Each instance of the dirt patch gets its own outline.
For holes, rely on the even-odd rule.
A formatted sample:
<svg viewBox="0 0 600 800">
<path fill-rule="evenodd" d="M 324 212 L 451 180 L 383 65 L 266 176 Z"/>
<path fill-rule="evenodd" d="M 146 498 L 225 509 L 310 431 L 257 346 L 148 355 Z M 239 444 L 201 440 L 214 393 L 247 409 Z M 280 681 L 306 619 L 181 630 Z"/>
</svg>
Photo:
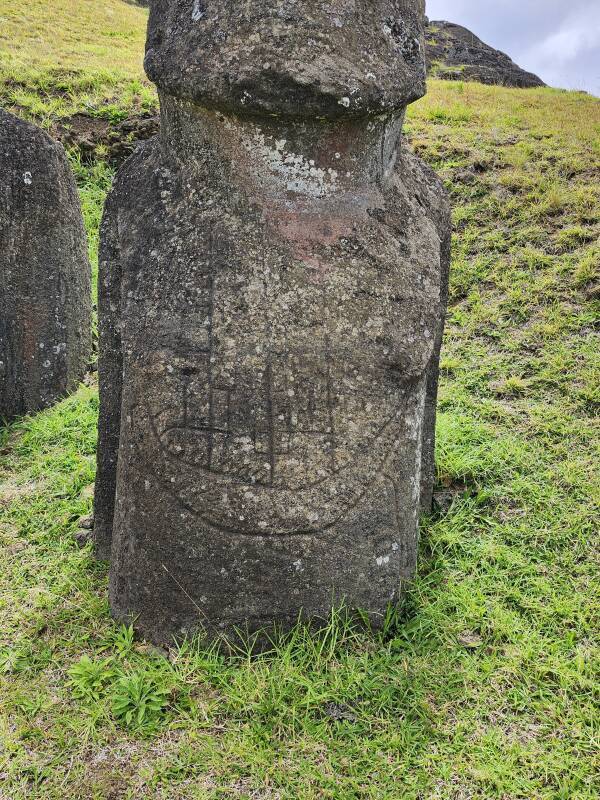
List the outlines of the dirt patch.
<svg viewBox="0 0 600 800">
<path fill-rule="evenodd" d="M 78 151 L 83 161 L 88 162 L 95 160 L 100 155 L 114 165 L 118 166 L 133 153 L 139 143 L 156 135 L 159 130 L 159 114 L 147 112 L 132 116 L 117 123 L 102 117 L 93 116 L 83 113 L 78 113 L 55 122 L 49 132 L 53 137 L 67 148 L 72 148 Z"/>
<path fill-rule="evenodd" d="M 0 484 L 0 506 L 8 506 L 15 502 L 39 492 L 42 491 L 45 485 L 45 481 L 41 480 L 28 482 L 19 484 L 10 479 Z"/>
</svg>

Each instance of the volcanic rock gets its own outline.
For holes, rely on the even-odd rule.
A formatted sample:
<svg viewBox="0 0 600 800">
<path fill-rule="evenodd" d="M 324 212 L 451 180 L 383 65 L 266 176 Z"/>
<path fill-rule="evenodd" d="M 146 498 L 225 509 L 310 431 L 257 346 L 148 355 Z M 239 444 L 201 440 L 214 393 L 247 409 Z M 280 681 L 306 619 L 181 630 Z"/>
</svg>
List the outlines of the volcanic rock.
<svg viewBox="0 0 600 800">
<path fill-rule="evenodd" d="M 544 82 L 535 74 L 525 71 L 512 61 L 508 55 L 487 45 L 465 27 L 447 21 L 430 21 L 426 27 L 425 35 L 428 72 L 433 77 L 452 80 L 474 81 L 487 84 L 521 88 L 532 88 L 545 86 Z"/>
</svg>

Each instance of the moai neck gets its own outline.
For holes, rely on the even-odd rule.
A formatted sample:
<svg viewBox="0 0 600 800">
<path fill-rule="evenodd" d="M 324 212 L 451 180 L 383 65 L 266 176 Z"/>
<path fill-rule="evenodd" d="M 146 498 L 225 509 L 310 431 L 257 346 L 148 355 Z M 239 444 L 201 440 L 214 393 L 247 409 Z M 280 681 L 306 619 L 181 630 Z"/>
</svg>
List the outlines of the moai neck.
<svg viewBox="0 0 600 800">
<path fill-rule="evenodd" d="M 306 119 L 238 114 L 208 109 L 167 95 L 161 95 L 161 137 L 164 152 L 188 171 L 218 170 L 220 175 L 226 170 L 228 181 L 248 194 L 293 207 L 301 206 L 304 202 L 323 207 L 344 206 L 348 203 L 373 202 L 374 196 L 382 193 L 392 178 L 402 131 L 404 111 L 344 120 Z"/>
</svg>

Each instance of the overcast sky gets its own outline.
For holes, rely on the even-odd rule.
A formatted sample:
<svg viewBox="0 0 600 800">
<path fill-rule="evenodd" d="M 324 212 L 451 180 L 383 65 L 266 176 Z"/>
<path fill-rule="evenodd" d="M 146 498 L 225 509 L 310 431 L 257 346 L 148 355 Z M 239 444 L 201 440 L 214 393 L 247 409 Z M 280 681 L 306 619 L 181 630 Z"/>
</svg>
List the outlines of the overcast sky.
<svg viewBox="0 0 600 800">
<path fill-rule="evenodd" d="M 466 26 L 487 43 L 507 53 L 520 66 L 537 74 L 548 84 L 559 87 L 582 89 L 600 96 L 600 0 L 427 0 L 427 12 L 430 19 L 455 22 Z"/>
</svg>

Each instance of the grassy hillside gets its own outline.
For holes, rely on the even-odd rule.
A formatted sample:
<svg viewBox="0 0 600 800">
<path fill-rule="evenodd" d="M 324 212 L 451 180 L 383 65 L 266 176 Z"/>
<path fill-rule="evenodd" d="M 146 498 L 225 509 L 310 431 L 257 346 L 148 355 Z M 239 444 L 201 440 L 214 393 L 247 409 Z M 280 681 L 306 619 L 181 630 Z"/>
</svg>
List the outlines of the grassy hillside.
<svg viewBox="0 0 600 800">
<path fill-rule="evenodd" d="M 142 67 L 147 11 L 138 5 L 119 0 L 0 0 L 0 102 L 6 107 L 16 106 L 43 124 L 49 124 L 49 120 L 83 110 L 98 114 L 111 114 L 139 104 L 152 102 L 156 94 L 144 77 Z"/>
<path fill-rule="evenodd" d="M 600 491 L 598 469 L 600 238 L 600 101 L 585 95 L 547 90 L 522 91 L 432 81 L 428 97 L 411 108 L 407 130 L 414 148 L 442 174 L 453 197 L 455 232 L 451 297 L 444 353 L 438 450 L 440 511 L 424 522 L 419 575 L 407 600 L 382 636 L 347 627 L 335 617 L 320 637 L 311 638 L 300 628 L 291 641 L 263 659 L 223 658 L 195 643 L 166 653 L 147 646 L 110 620 L 106 596 L 106 569 L 93 561 L 88 543 L 81 547 L 80 517 L 91 513 L 97 395 L 93 382 L 55 408 L 2 429 L 0 436 L 0 799 L 7 800 L 167 799 L 406 800 L 590 800 L 598 796 L 598 534 Z M 83 108 L 92 114 L 135 113 L 139 104 L 155 102 L 139 71 L 145 12 L 122 2 L 0 1 L 0 96 L 4 103 L 45 123 Z M 100 207 L 112 174 L 101 159 L 84 166 L 74 158 L 94 253 Z M 51 24 L 52 42 L 39 32 Z"/>
</svg>

